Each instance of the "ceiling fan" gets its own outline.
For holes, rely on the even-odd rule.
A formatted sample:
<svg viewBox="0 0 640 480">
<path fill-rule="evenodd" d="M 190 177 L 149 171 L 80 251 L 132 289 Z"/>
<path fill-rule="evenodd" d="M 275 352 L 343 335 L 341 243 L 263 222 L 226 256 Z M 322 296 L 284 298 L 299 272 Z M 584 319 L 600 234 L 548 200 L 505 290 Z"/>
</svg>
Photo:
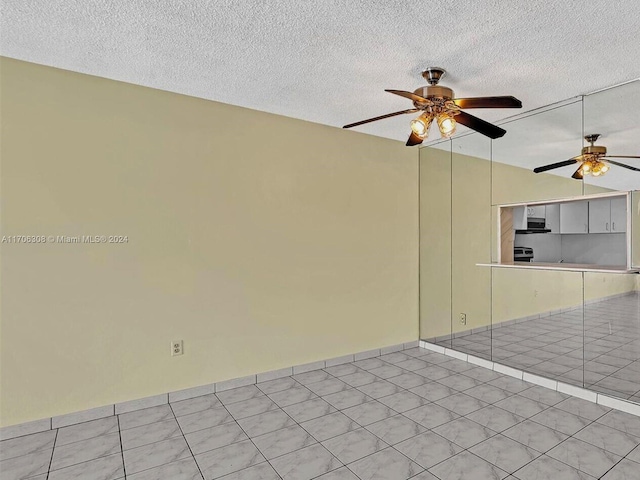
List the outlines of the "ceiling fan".
<svg viewBox="0 0 640 480">
<path fill-rule="evenodd" d="M 405 145 L 410 146 L 421 144 L 428 136 L 429 128 L 435 118 L 437 124 L 443 138 L 449 138 L 455 133 L 457 122 L 492 139 L 501 137 L 506 133 L 504 129 L 464 112 L 460 109 L 489 108 L 522 108 L 522 102 L 513 96 L 502 96 L 463 98 L 455 98 L 452 89 L 437 85 L 446 72 L 443 68 L 431 67 L 423 71 L 422 75 L 429 85 L 417 89 L 413 92 L 389 89 L 385 91 L 407 98 L 413 101 L 414 108 L 400 111 L 376 117 L 346 125 L 342 128 L 349 128 L 399 115 L 421 112 L 420 116 L 411 121 L 411 133 Z"/>
<path fill-rule="evenodd" d="M 605 174 L 610 168 L 609 164 L 616 165 L 634 171 L 640 171 L 640 168 L 635 167 L 620 163 L 610 158 L 640 158 L 640 156 L 613 156 L 607 155 L 607 147 L 594 145 L 594 143 L 600 136 L 600 134 L 591 134 L 584 137 L 586 141 L 591 145 L 582 148 L 582 154 L 567 160 L 535 168 L 533 171 L 539 173 L 554 169 L 579 163 L 581 164 L 571 177 L 580 180 L 586 175 L 590 175 L 597 177 Z"/>
</svg>

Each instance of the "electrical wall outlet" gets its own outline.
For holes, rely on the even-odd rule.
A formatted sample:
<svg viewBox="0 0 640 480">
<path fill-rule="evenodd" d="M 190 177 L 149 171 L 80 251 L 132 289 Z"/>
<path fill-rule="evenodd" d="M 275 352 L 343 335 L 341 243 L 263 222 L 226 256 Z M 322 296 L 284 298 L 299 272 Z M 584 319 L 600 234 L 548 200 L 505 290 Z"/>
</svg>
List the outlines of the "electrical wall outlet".
<svg viewBox="0 0 640 480">
<path fill-rule="evenodd" d="M 173 340 L 171 344 L 171 355 L 173 356 L 182 355 L 183 353 L 183 341 L 181 340 Z"/>
<path fill-rule="evenodd" d="M 534 297 L 538 297 L 538 292 L 539 294 L 538 290 L 534 290 Z"/>
<path fill-rule="evenodd" d="M 467 323 L 467 318 L 466 313 L 460 313 L 460 322 L 461 324 L 466 325 Z"/>
</svg>

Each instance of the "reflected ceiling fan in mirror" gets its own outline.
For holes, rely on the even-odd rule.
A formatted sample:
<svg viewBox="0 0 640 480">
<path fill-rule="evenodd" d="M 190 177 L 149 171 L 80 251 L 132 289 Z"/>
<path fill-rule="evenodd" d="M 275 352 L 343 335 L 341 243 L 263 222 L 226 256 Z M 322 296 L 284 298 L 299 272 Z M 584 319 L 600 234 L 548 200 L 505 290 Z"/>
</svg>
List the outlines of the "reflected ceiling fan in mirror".
<svg viewBox="0 0 640 480">
<path fill-rule="evenodd" d="M 414 108 L 400 111 L 376 117 L 346 125 L 342 128 L 350 128 L 372 122 L 400 115 L 421 112 L 419 116 L 410 122 L 411 132 L 406 145 L 411 146 L 420 144 L 427 138 L 432 122 L 436 120 L 438 127 L 443 138 L 449 138 L 455 133 L 457 122 L 488 137 L 494 139 L 501 137 L 507 132 L 503 129 L 461 110 L 464 109 L 487 108 L 522 108 L 522 102 L 513 96 L 474 97 L 470 98 L 454 98 L 454 93 L 452 89 L 437 84 L 446 73 L 444 69 L 436 67 L 429 67 L 421 74 L 430 85 L 421 87 L 412 92 L 397 90 L 384 90 L 390 93 L 404 97 L 413 101 Z"/>
<path fill-rule="evenodd" d="M 562 167 L 580 163 L 579 167 L 572 176 L 572 178 L 580 180 L 586 175 L 591 175 L 595 177 L 603 175 L 610 170 L 610 164 L 614 165 L 635 171 L 640 171 L 640 168 L 620 163 L 610 158 L 640 158 L 640 156 L 631 156 L 607 155 L 607 147 L 594 145 L 601 134 L 591 134 L 584 137 L 590 145 L 582 148 L 582 154 L 567 160 L 535 168 L 533 171 L 539 173 Z"/>
</svg>

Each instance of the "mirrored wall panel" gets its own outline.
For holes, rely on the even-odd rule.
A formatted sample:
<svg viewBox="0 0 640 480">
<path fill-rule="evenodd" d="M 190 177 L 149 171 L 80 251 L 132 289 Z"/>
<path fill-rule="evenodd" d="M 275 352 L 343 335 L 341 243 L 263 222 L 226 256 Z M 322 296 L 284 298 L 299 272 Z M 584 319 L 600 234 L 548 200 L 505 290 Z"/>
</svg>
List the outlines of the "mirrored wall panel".
<svg viewBox="0 0 640 480">
<path fill-rule="evenodd" d="M 451 319 L 452 279 L 452 181 L 451 143 L 449 141 L 434 147 L 419 149 L 419 171 L 420 259 L 420 337 L 434 342 L 442 342 L 450 348 L 452 338 Z"/>
<path fill-rule="evenodd" d="M 584 359 L 584 382 L 587 389 L 635 401 L 640 403 L 640 314 L 639 275 L 584 273 L 584 295 L 585 299 L 584 316 Z"/>
<path fill-rule="evenodd" d="M 578 99 L 566 104 L 552 107 L 500 125 L 508 131 L 503 137 L 492 142 L 492 204 L 497 205 L 549 200 L 579 196 L 583 194 L 582 181 L 570 178 L 576 168 L 571 165 L 535 173 L 533 169 L 544 168 L 566 161 L 579 154 L 582 147 L 582 100 Z"/>
<path fill-rule="evenodd" d="M 452 161 L 452 250 L 451 275 L 452 301 L 451 329 L 453 334 L 452 348 L 473 354 L 482 358 L 490 359 L 491 321 L 491 269 L 477 267 L 477 263 L 486 263 L 491 261 L 491 207 L 491 140 L 483 135 L 474 133 L 451 140 Z M 468 342 L 471 335 L 482 336 L 486 344 L 479 346 L 477 341 Z"/>
<path fill-rule="evenodd" d="M 593 165 L 584 165 L 589 169 L 584 174 L 585 193 L 595 193 L 611 191 L 627 191 L 640 189 L 640 138 L 640 122 L 636 114 L 640 111 L 640 79 L 629 83 L 584 97 L 584 133 L 588 140 L 593 140 L 594 150 L 599 159 L 594 159 L 600 167 L 600 171 L 594 171 Z M 583 146 L 588 149 L 593 143 L 585 140 Z"/>
<path fill-rule="evenodd" d="M 617 270 L 629 270 L 632 264 L 632 233 L 630 225 L 631 196 L 629 192 L 610 192 L 612 193 L 588 195 L 566 200 L 503 205 L 497 207 L 500 235 L 498 239 L 498 262 L 502 264 L 520 264 L 532 266 L 560 266 L 579 265 Z"/>
<path fill-rule="evenodd" d="M 632 401 L 640 401 L 640 161 L 640 124 L 628 111 L 640 111 L 640 80 L 620 86 L 530 112 L 499 124 L 508 131 L 503 137 L 492 141 L 478 134 L 468 134 L 422 148 L 420 154 L 420 335 L 423 340 L 551 379 Z"/>
</svg>

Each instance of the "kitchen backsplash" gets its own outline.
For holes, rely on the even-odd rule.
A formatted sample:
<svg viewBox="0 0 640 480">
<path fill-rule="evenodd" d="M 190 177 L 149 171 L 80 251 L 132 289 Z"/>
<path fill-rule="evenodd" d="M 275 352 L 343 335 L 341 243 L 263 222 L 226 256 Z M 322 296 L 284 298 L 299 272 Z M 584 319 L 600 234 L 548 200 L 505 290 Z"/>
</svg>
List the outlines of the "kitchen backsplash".
<svg viewBox="0 0 640 480">
<path fill-rule="evenodd" d="M 626 265 L 626 233 L 611 233 L 609 234 L 558 235 L 562 237 L 562 254 L 565 262 L 570 263 L 575 263 L 609 265 Z"/>
<path fill-rule="evenodd" d="M 610 233 L 606 234 L 519 234 L 515 235 L 515 246 L 532 247 L 534 254 L 533 262 L 541 262 L 556 263 L 561 261 L 566 263 L 596 264 L 613 266 L 626 264 L 626 233 Z"/>
<path fill-rule="evenodd" d="M 515 234 L 515 246 L 532 247 L 534 254 L 533 262 L 545 262 L 554 263 L 559 262 L 561 258 L 561 235 L 555 234 Z"/>
</svg>

